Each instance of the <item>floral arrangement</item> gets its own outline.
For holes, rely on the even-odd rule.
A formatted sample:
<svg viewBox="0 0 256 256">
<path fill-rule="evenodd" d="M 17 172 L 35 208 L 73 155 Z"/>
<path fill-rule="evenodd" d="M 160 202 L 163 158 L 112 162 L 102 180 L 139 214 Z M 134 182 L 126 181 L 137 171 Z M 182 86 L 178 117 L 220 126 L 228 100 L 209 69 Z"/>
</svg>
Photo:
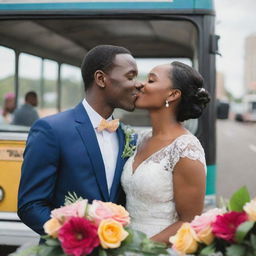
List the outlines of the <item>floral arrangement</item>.
<svg viewBox="0 0 256 256">
<path fill-rule="evenodd" d="M 130 219 L 129 213 L 122 206 L 109 202 L 105 202 L 94 200 L 90 205 L 86 199 L 79 198 L 74 194 L 69 194 L 65 201 L 65 206 L 55 209 L 51 213 L 51 219 L 44 224 L 44 230 L 47 235 L 42 237 L 45 241 L 45 243 L 26 250 L 21 252 L 21 255 L 54 256 L 66 256 L 64 255 L 77 256 L 93 255 L 102 256 L 117 256 L 128 255 L 127 252 L 134 256 L 137 253 L 142 256 L 147 255 L 168 255 L 166 245 L 161 243 L 154 242 L 150 240 L 141 232 L 132 230 L 128 226 Z"/>
<path fill-rule="evenodd" d="M 124 132 L 125 136 L 125 144 L 124 149 L 122 153 L 122 158 L 126 158 L 132 156 L 136 149 L 137 135 L 134 130 L 129 126 L 122 124 L 121 123 L 121 127 Z"/>
<path fill-rule="evenodd" d="M 242 256 L 251 256 L 256 255 L 256 198 L 251 200 L 248 191 L 245 187 L 243 187 L 236 192 L 235 192 L 227 204 L 221 209 L 216 208 L 208 211 L 199 216 L 196 216 L 191 223 L 185 223 L 181 226 L 176 235 L 171 237 L 170 240 L 173 249 L 177 251 L 181 255 L 190 254 L 197 255 Z"/>
</svg>

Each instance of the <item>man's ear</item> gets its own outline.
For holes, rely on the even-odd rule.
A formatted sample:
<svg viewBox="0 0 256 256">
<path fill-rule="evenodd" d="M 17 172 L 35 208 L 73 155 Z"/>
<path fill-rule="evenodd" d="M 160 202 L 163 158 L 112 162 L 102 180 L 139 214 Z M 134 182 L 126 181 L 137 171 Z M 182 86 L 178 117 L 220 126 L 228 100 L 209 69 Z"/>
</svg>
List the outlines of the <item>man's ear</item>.
<svg viewBox="0 0 256 256">
<path fill-rule="evenodd" d="M 180 99 L 181 95 L 181 91 L 178 89 L 171 89 L 169 95 L 167 99 L 168 102 L 172 102 L 177 100 Z"/>
<path fill-rule="evenodd" d="M 105 88 L 106 84 L 105 83 L 106 78 L 105 77 L 105 73 L 101 70 L 96 70 L 94 74 L 94 79 L 96 84 L 101 88 Z"/>
</svg>

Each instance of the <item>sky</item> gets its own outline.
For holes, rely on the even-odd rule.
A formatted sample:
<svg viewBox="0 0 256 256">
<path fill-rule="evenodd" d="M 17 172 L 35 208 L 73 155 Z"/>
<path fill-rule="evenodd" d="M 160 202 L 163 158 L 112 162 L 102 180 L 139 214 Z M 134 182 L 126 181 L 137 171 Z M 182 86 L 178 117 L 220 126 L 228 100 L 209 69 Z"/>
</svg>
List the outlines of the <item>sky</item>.
<svg viewBox="0 0 256 256">
<path fill-rule="evenodd" d="M 219 41 L 219 51 L 222 55 L 222 57 L 216 55 L 217 70 L 224 73 L 226 89 L 232 93 L 236 97 L 241 97 L 244 92 L 244 41 L 246 37 L 252 34 L 256 34 L 256 0 L 215 0 L 216 14 L 216 34 L 220 35 L 221 37 Z M 21 65 L 26 68 L 21 71 L 21 74 L 27 77 L 32 77 L 30 76 L 39 77 L 40 67 L 38 60 L 35 58 L 26 58 L 25 55 L 23 59 L 24 65 Z M 14 68 L 13 64 L 8 66 L 7 58 L 11 58 L 9 53 L 3 54 L 3 50 L 2 52 L 0 62 L 1 71 L 0 78 L 11 72 Z M 150 71 L 151 68 L 159 63 L 159 61 L 150 61 L 144 62 L 139 60 L 138 63 L 139 70 L 142 72 Z M 79 75 L 79 70 L 66 68 L 64 74 L 68 76 L 70 75 L 77 79 Z M 56 69 L 54 68 L 46 68 L 48 78 L 56 77 Z M 52 65 L 48 64 L 49 67 Z"/>
<path fill-rule="evenodd" d="M 216 14 L 216 34 L 220 35 L 221 37 L 219 41 L 219 50 L 222 55 L 222 57 L 217 56 L 217 70 L 223 72 L 225 77 L 225 88 L 229 91 L 236 97 L 242 96 L 244 92 L 244 57 L 245 53 L 244 48 L 245 38 L 250 35 L 255 34 L 256 37 L 256 0 L 215 0 Z"/>
</svg>

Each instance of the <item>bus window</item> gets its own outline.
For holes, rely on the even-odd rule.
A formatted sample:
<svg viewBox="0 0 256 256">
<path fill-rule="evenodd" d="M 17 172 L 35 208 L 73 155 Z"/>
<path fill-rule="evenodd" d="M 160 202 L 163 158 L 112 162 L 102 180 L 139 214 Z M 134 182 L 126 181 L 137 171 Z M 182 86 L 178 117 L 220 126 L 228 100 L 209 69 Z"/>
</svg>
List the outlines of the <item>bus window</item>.
<svg viewBox="0 0 256 256">
<path fill-rule="evenodd" d="M 24 98 L 26 93 L 30 91 L 34 91 L 37 93 L 39 101 L 40 101 L 40 86 L 41 72 L 42 58 L 38 57 L 24 53 L 21 53 L 19 59 L 19 82 L 20 88 L 19 86 L 18 101 L 18 106 L 24 104 Z"/>
<path fill-rule="evenodd" d="M 51 60 L 45 59 L 43 61 L 43 75 L 41 81 L 41 98 L 39 103 L 40 109 L 40 116 L 46 116 L 52 114 L 57 113 L 57 86 L 58 70 L 58 66 L 57 62 Z"/>
<path fill-rule="evenodd" d="M 0 46 L 0 126 L 5 126 L 9 124 L 12 120 L 12 115 L 15 108 L 14 82 L 15 64 L 15 55 L 14 51 L 8 48 Z"/>
<path fill-rule="evenodd" d="M 80 101 L 84 98 L 84 91 L 81 78 L 81 73 L 80 68 L 65 64 L 61 65 L 61 91 L 60 95 L 61 99 L 61 109 L 62 111 L 69 108 L 74 107 Z"/>
</svg>

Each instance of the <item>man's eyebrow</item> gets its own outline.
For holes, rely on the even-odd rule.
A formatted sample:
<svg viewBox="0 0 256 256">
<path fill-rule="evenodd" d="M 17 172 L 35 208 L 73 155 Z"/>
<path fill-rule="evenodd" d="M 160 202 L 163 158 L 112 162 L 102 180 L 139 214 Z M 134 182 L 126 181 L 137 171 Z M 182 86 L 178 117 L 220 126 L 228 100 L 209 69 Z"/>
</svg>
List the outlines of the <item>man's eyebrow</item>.
<svg viewBox="0 0 256 256">
<path fill-rule="evenodd" d="M 128 74 L 137 75 L 138 73 L 138 71 L 134 70 L 130 70 L 125 74 L 130 75 Z"/>
</svg>

